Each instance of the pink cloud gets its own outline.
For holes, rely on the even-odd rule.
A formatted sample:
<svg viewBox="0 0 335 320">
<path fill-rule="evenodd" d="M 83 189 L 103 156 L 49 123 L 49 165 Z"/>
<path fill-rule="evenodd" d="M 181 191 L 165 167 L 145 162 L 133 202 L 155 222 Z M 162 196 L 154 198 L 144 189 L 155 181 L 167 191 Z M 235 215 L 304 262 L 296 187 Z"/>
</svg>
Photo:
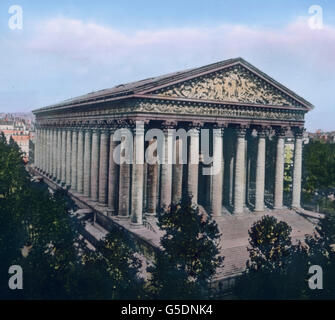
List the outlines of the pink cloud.
<svg viewBox="0 0 335 320">
<path fill-rule="evenodd" d="M 108 65 L 113 65 L 125 62 L 124 58 L 129 58 L 131 62 L 153 61 L 177 60 L 181 58 L 198 60 L 197 57 L 208 57 L 208 60 L 218 57 L 226 58 L 230 57 L 255 55 L 255 52 L 273 55 L 273 60 L 287 55 L 292 59 L 303 59 L 307 62 L 335 70 L 335 28 L 326 24 L 322 30 L 310 30 L 306 19 L 301 18 L 281 29 L 272 29 L 258 28 L 240 25 L 225 25 L 209 28 L 182 28 L 138 31 L 127 33 L 111 28 L 92 23 L 86 23 L 82 21 L 60 17 L 45 21 L 35 32 L 33 36 L 27 43 L 28 48 L 36 52 L 53 54 L 72 59 L 101 63 Z"/>
</svg>

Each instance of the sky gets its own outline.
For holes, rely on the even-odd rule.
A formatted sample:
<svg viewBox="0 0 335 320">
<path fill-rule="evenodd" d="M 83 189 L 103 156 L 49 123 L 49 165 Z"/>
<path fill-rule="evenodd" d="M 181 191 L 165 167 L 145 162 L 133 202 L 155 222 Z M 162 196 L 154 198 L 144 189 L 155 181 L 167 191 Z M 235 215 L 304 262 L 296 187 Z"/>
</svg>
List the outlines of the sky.
<svg viewBox="0 0 335 320">
<path fill-rule="evenodd" d="M 167 1 L 147 0 L 97 0 L 93 1 L 76 0 L 41 1 L 37 0 L 0 0 L 0 112 L 26 112 L 86 93 L 115 86 L 119 84 L 143 79 L 237 57 L 243 58 L 314 105 L 315 109 L 306 115 L 306 126 L 309 131 L 320 129 L 328 131 L 335 129 L 335 1 L 273 0 L 234 1 L 216 0 L 171 0 Z M 9 13 L 9 8 L 15 4 L 22 8 L 22 29 L 11 29 L 9 22 L 14 13 Z M 318 14 L 317 30 L 311 20 L 317 13 L 309 12 L 309 8 L 317 4 L 322 10 L 322 16 Z"/>
</svg>

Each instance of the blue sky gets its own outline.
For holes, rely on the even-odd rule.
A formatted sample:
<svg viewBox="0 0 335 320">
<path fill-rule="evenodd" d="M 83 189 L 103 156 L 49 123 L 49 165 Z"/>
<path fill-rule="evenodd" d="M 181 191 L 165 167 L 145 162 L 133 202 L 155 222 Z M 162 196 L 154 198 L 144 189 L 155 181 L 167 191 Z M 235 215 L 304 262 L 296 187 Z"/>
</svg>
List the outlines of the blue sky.
<svg viewBox="0 0 335 320">
<path fill-rule="evenodd" d="M 335 101 L 333 92 L 335 88 L 335 1 L 317 1 L 289 0 L 265 1 L 183 0 L 155 1 L 151 0 L 95 1 L 78 0 L 42 1 L 35 0 L 13 1 L 1 0 L 0 5 L 0 112 L 17 112 L 28 111 L 78 95 L 123 83 L 240 56 L 294 91 L 315 105 L 315 109 L 307 115 L 306 127 L 310 130 L 335 130 Z M 11 30 L 8 26 L 8 8 L 13 5 L 20 5 L 23 10 L 23 30 Z M 311 5 L 320 5 L 323 10 L 323 28 L 319 30 L 310 29 L 308 22 L 310 15 L 307 11 Z"/>
</svg>

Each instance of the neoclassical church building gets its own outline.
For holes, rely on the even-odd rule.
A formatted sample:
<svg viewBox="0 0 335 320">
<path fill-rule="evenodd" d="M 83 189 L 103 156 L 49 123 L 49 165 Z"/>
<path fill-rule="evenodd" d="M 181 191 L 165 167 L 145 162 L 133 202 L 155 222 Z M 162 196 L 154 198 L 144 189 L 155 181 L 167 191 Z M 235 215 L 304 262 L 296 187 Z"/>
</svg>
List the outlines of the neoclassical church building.
<svg viewBox="0 0 335 320">
<path fill-rule="evenodd" d="M 52 188 L 64 188 L 82 207 L 94 210 L 98 222 L 105 226 L 112 222 L 122 225 L 153 244 L 155 235 L 149 235 L 153 231 L 145 225 L 160 208 L 178 202 L 187 194 L 208 213 L 219 219 L 226 216 L 246 217 L 262 212 L 300 208 L 302 167 L 302 152 L 305 114 L 313 108 L 311 104 L 241 58 L 224 61 L 205 66 L 126 84 L 88 94 L 33 111 L 36 117 L 36 141 L 34 169 Z M 118 129 L 129 129 L 133 134 L 133 145 L 138 155 L 145 159 L 145 149 L 155 141 L 155 137 L 146 138 L 146 132 L 154 128 L 162 130 L 165 138 L 163 157 L 169 157 L 168 145 L 178 155 L 180 143 L 187 150 L 188 160 L 193 157 L 200 161 L 193 163 L 148 163 L 140 164 L 116 163 L 113 154 L 118 145 L 113 136 Z M 216 175 L 202 175 L 203 168 L 212 166 L 202 160 L 200 131 L 204 128 L 211 129 L 209 151 L 219 157 L 222 169 Z M 288 136 L 294 139 L 291 192 L 284 192 L 284 160 L 285 140 Z M 190 133 L 187 140 L 174 139 L 172 131 L 183 128 Z"/>
</svg>

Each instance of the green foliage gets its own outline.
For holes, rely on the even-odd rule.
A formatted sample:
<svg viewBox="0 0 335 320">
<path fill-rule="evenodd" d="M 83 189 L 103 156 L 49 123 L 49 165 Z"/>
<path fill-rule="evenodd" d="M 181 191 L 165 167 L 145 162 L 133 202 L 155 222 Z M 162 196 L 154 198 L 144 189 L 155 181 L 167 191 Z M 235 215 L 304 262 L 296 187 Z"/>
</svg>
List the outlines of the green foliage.
<svg viewBox="0 0 335 320">
<path fill-rule="evenodd" d="M 209 282 L 218 267 L 222 265 L 223 257 L 218 256 L 219 252 L 218 244 L 220 236 L 217 225 L 211 218 L 211 217 L 200 211 L 198 206 L 193 205 L 190 198 L 185 198 L 182 202 L 176 205 L 172 205 L 169 209 L 161 212 L 158 218 L 158 224 L 164 235 L 161 239 L 161 244 L 163 251 L 158 255 L 153 267 L 147 269 L 152 275 L 150 282 L 149 288 L 154 297 L 162 299 L 185 299 L 208 298 L 209 294 Z"/>
<path fill-rule="evenodd" d="M 79 222 L 70 215 L 69 209 L 76 207 L 66 196 L 65 190 L 56 191 L 52 196 L 44 184 L 31 183 L 18 147 L 14 141 L 7 142 L 3 135 L 0 136 L 0 299 L 107 299 L 138 298 L 142 293 L 142 284 L 136 275 L 141 264 L 135 256 L 130 242 L 122 232 L 115 230 L 100 242 L 96 251 L 89 250 L 79 234 L 80 227 Z M 24 276 L 23 291 L 18 290 L 12 291 L 8 289 L 8 268 L 16 263 L 22 267 Z"/>
<path fill-rule="evenodd" d="M 85 264 L 83 268 L 84 274 L 91 273 L 96 276 L 90 279 L 94 282 L 92 285 L 97 288 L 90 294 L 98 295 L 94 298 L 123 299 L 138 299 L 142 298 L 144 294 L 143 285 L 143 281 L 138 274 L 142 264 L 140 260 L 136 255 L 134 244 L 125 231 L 117 227 L 113 227 L 110 233 L 102 240 L 98 244 L 95 252 L 87 253 L 84 258 Z"/>
<path fill-rule="evenodd" d="M 335 215 L 333 212 L 332 214 L 326 215 L 324 219 L 320 219 L 317 228 L 317 233 L 314 235 L 310 235 L 306 237 L 306 243 L 308 247 L 309 265 L 318 265 L 322 267 L 323 273 L 323 290 L 310 290 L 305 294 L 311 299 L 335 299 L 335 225 Z"/>
<path fill-rule="evenodd" d="M 282 221 L 278 222 L 276 218 L 268 216 L 264 216 L 261 220 L 255 223 L 249 231 L 250 240 L 249 238 L 250 248 L 248 248 L 250 258 L 247 263 L 247 268 L 243 275 L 238 279 L 235 289 L 235 294 L 242 299 L 296 299 L 301 297 L 304 288 L 306 288 L 307 262 L 306 249 L 300 244 L 296 245 L 292 245 L 291 238 L 291 227 Z"/>
<path fill-rule="evenodd" d="M 335 143 L 327 143 L 319 140 L 315 140 L 308 143 L 304 148 L 303 154 L 304 160 L 304 164 L 303 187 L 307 193 L 313 193 L 319 190 L 327 190 L 335 187 Z"/>
</svg>

